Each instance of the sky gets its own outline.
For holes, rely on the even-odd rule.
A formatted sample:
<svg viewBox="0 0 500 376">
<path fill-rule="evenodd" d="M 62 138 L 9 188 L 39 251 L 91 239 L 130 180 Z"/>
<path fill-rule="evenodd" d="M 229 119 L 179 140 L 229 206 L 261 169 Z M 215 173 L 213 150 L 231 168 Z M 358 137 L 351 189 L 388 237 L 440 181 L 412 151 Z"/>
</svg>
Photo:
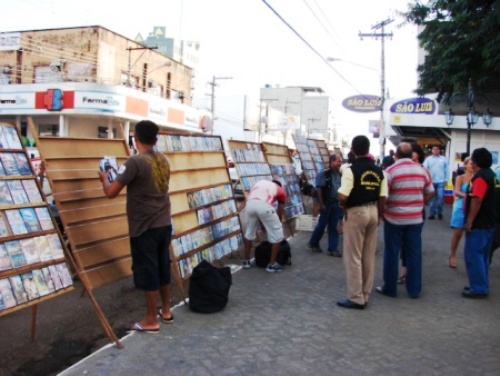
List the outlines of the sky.
<svg viewBox="0 0 500 376">
<path fill-rule="evenodd" d="M 341 108 L 343 98 L 360 94 L 381 95 L 381 40 L 373 38 L 360 39 L 357 33 L 373 33 L 372 26 L 388 19 L 395 20 L 384 29 L 386 33 L 392 32 L 394 37 L 385 39 L 385 87 L 391 98 L 410 98 L 417 84 L 416 66 L 418 48 L 416 26 L 403 24 L 396 11 L 406 11 L 409 3 L 404 0 L 351 0 L 347 1 L 313 0 L 145 0 L 138 2 L 87 0 L 78 2 L 65 0 L 2 0 L 2 20 L 0 32 L 97 25 L 102 26 L 133 40 L 140 33 L 144 38 L 157 26 L 166 27 L 167 37 L 199 41 L 201 46 L 199 82 L 204 83 L 212 81 L 212 77 L 232 77 L 227 80 L 220 80 L 216 89 L 217 98 L 247 95 L 258 104 L 260 89 L 266 85 L 321 87 L 334 101 L 334 121 L 339 132 L 349 138 L 368 129 L 368 119 L 377 119 L 377 115 L 357 114 Z M 329 56 L 342 60 L 329 63 L 324 60 Z M 255 110 L 258 118 L 258 105 L 254 104 Z M 205 94 L 211 92 L 207 84 Z"/>
</svg>

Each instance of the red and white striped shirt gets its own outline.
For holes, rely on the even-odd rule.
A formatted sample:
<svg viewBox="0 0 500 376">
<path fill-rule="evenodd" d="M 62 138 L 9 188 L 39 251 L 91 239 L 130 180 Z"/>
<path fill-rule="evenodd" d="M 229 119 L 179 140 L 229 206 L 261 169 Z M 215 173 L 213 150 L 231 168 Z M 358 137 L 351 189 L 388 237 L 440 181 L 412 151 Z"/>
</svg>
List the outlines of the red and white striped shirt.
<svg viewBox="0 0 500 376">
<path fill-rule="evenodd" d="M 424 194 L 435 191 L 428 170 L 408 158 L 404 158 L 397 161 L 385 170 L 388 183 L 388 195 L 384 212 L 384 218 L 392 224 L 399 225 L 405 225 L 418 224 L 423 222 L 423 217 L 422 213 L 424 204 Z"/>
</svg>

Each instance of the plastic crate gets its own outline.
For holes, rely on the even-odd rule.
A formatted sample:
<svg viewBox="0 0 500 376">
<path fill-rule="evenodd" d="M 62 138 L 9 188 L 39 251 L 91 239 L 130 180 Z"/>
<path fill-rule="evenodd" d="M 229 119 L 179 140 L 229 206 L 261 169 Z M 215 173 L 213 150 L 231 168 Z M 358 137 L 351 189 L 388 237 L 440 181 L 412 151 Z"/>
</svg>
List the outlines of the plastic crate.
<svg viewBox="0 0 500 376">
<path fill-rule="evenodd" d="M 311 215 L 299 215 L 297 219 L 297 224 L 296 229 L 302 231 L 313 231 L 317 223 L 318 219 L 318 217 L 314 217 Z"/>
</svg>

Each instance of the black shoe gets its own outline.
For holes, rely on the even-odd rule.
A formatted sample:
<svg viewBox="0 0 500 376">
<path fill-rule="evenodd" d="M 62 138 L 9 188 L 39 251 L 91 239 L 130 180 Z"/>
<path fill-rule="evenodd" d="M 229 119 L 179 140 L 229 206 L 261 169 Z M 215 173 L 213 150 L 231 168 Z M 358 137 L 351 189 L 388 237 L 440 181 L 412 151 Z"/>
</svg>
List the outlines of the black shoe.
<svg viewBox="0 0 500 376">
<path fill-rule="evenodd" d="M 344 308 L 357 309 L 361 309 L 359 310 L 365 309 L 366 305 L 367 304 L 359 304 L 351 301 L 347 299 L 343 300 L 341 300 L 337 302 L 337 305 Z"/>
<path fill-rule="evenodd" d="M 340 258 L 342 257 L 342 253 L 339 251 L 335 251 L 331 252 L 328 252 L 328 256 L 336 257 Z"/>
<path fill-rule="evenodd" d="M 308 244 L 308 246 L 311 250 L 312 252 L 317 253 L 321 253 L 322 251 L 322 249 L 318 246 L 314 246 L 310 244 Z"/>
<path fill-rule="evenodd" d="M 474 299 L 484 299 L 488 297 L 488 294 L 486 293 L 474 293 L 469 290 L 471 289 L 462 291 L 462 297 Z"/>
<path fill-rule="evenodd" d="M 434 220 L 435 218 L 435 216 L 433 215 L 431 215 L 427 218 L 430 220 Z"/>
<path fill-rule="evenodd" d="M 385 292 L 382 286 L 379 286 L 375 288 L 375 291 L 378 293 L 386 296 L 395 298 L 396 296 L 397 295 L 392 295 Z"/>
<path fill-rule="evenodd" d="M 469 286 L 465 286 L 463 289 L 463 291 L 469 291 L 470 289 L 470 287 Z"/>
<path fill-rule="evenodd" d="M 438 219 L 441 220 L 443 219 L 443 215 L 442 214 L 438 214 Z"/>
</svg>

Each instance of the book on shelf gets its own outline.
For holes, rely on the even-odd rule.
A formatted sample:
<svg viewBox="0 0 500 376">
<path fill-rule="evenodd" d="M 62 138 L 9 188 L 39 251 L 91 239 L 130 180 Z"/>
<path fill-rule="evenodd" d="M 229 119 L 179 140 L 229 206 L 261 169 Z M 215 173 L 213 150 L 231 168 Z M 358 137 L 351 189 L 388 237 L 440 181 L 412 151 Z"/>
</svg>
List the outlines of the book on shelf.
<svg viewBox="0 0 500 376">
<path fill-rule="evenodd" d="M 8 142 L 3 129 L 5 128 L 4 126 L 0 126 L 0 148 L 6 149 L 10 149 L 9 148 Z"/>
<path fill-rule="evenodd" d="M 11 285 L 8 279 L 5 278 L 0 280 L 0 310 L 2 310 L 16 306 L 17 304 Z"/>
<path fill-rule="evenodd" d="M 4 126 L 2 130 L 8 145 L 8 148 L 13 149 L 22 149 L 22 145 L 16 128 L 8 126 Z"/>
<path fill-rule="evenodd" d="M 23 282 L 20 275 L 14 275 L 16 276 L 9 277 L 9 279 L 13 292 L 14 295 L 18 305 L 24 303 L 28 301 L 28 295 L 24 288 L 23 283 Z"/>
<path fill-rule="evenodd" d="M 33 175 L 33 171 L 31 170 L 31 166 L 24 152 L 22 153 L 13 153 L 13 156 L 17 165 L 20 175 L 25 176 Z"/>
<path fill-rule="evenodd" d="M 42 235 L 43 236 L 38 236 L 33 238 L 35 242 L 41 261 L 47 261 L 52 259 L 52 254 L 49 243 L 46 236 Z"/>
<path fill-rule="evenodd" d="M 101 172 L 102 171 L 107 172 L 109 171 L 108 178 L 109 183 L 113 182 L 116 177 L 118 173 L 118 169 L 117 160 L 115 156 L 104 156 L 102 157 L 99 163 Z"/>
<path fill-rule="evenodd" d="M 32 272 L 26 272 L 28 273 L 21 274 L 21 278 L 23 285 L 25 291 L 26 291 L 28 298 L 28 300 L 32 300 L 40 297 L 40 295 L 35 282 Z"/>
<path fill-rule="evenodd" d="M 182 150 L 185 151 L 189 151 L 191 150 L 190 141 L 190 137 L 188 136 L 180 136 L 181 146 L 182 144 Z"/>
<path fill-rule="evenodd" d="M 3 243 L 0 243 L 0 271 L 2 271 L 12 269 L 12 262 L 5 246 Z"/>
<path fill-rule="evenodd" d="M 64 263 L 59 263 L 61 264 L 56 264 L 63 287 L 67 287 L 72 285 L 73 284 L 73 280 L 66 264 Z"/>
<path fill-rule="evenodd" d="M 175 257 L 177 258 L 183 254 L 182 251 L 182 244 L 180 240 L 180 238 L 175 238 L 171 240 L 172 251 L 173 251 Z"/>
<path fill-rule="evenodd" d="M 62 282 L 60 277 L 59 274 L 58 270 L 55 265 L 50 265 L 48 267 L 52 281 L 53 281 L 55 290 L 59 290 L 63 288 Z"/>
<path fill-rule="evenodd" d="M 54 229 L 54 227 L 52 219 L 50 215 L 50 213 L 47 207 L 38 207 L 34 209 L 42 230 L 49 230 Z"/>
<path fill-rule="evenodd" d="M 182 151 L 182 143 L 179 135 L 171 135 L 170 138 L 172 149 L 174 151 Z"/>
<path fill-rule="evenodd" d="M 33 238 L 25 238 L 19 240 L 21 247 L 23 253 L 26 259 L 28 265 L 40 262 L 41 260 L 39 253 L 34 240 Z"/>
<path fill-rule="evenodd" d="M 20 172 L 18 168 L 12 152 L 3 152 L 1 153 L 0 154 L 0 159 L 4 169 L 6 177 L 7 176 L 13 176 L 20 175 Z"/>
<path fill-rule="evenodd" d="M 63 258 L 64 256 L 64 250 L 58 234 L 54 233 L 50 233 L 52 234 L 47 234 L 46 237 L 48 241 L 52 256 L 53 259 Z"/>
<path fill-rule="evenodd" d="M 38 221 L 38 218 L 35 212 L 34 208 L 28 207 L 30 208 L 23 208 L 19 209 L 19 211 L 24 222 L 29 232 L 36 232 L 41 231 L 41 227 Z"/>
<path fill-rule="evenodd" d="M 30 203 L 35 203 L 42 202 L 44 201 L 40 193 L 40 191 L 38 185 L 35 180 L 31 179 L 24 179 L 26 180 L 22 180 L 22 184 L 25 191 L 28 197 Z"/>
<path fill-rule="evenodd" d="M 11 235 L 10 231 L 6 218 L 5 219 L 4 214 L 1 210 L 0 212 L 0 238 L 4 237 L 9 236 Z"/>
<path fill-rule="evenodd" d="M 45 281 L 45 283 L 50 294 L 51 293 L 55 291 L 55 286 L 48 267 L 45 267 L 41 269 L 43 277 Z"/>
<path fill-rule="evenodd" d="M 44 296 L 49 294 L 50 292 L 48 287 L 44 276 L 41 270 L 40 269 L 36 269 L 32 271 L 33 279 L 40 296 Z"/>
<path fill-rule="evenodd" d="M 13 241 L 8 241 L 4 243 L 5 247 L 6 248 L 12 263 L 12 267 L 14 268 L 18 268 L 27 265 L 27 261 L 25 256 L 22 250 L 19 240 L 11 240 Z"/>
<path fill-rule="evenodd" d="M 14 203 L 13 199 L 10 192 L 7 182 L 8 181 L 2 180 L 0 180 L 0 204 L 5 205 L 9 205 Z"/>
<path fill-rule="evenodd" d="M 14 204 L 22 204 L 29 203 L 29 199 L 25 191 L 22 183 L 21 180 L 8 180 L 7 183 L 11 196 L 13 200 Z"/>
</svg>

